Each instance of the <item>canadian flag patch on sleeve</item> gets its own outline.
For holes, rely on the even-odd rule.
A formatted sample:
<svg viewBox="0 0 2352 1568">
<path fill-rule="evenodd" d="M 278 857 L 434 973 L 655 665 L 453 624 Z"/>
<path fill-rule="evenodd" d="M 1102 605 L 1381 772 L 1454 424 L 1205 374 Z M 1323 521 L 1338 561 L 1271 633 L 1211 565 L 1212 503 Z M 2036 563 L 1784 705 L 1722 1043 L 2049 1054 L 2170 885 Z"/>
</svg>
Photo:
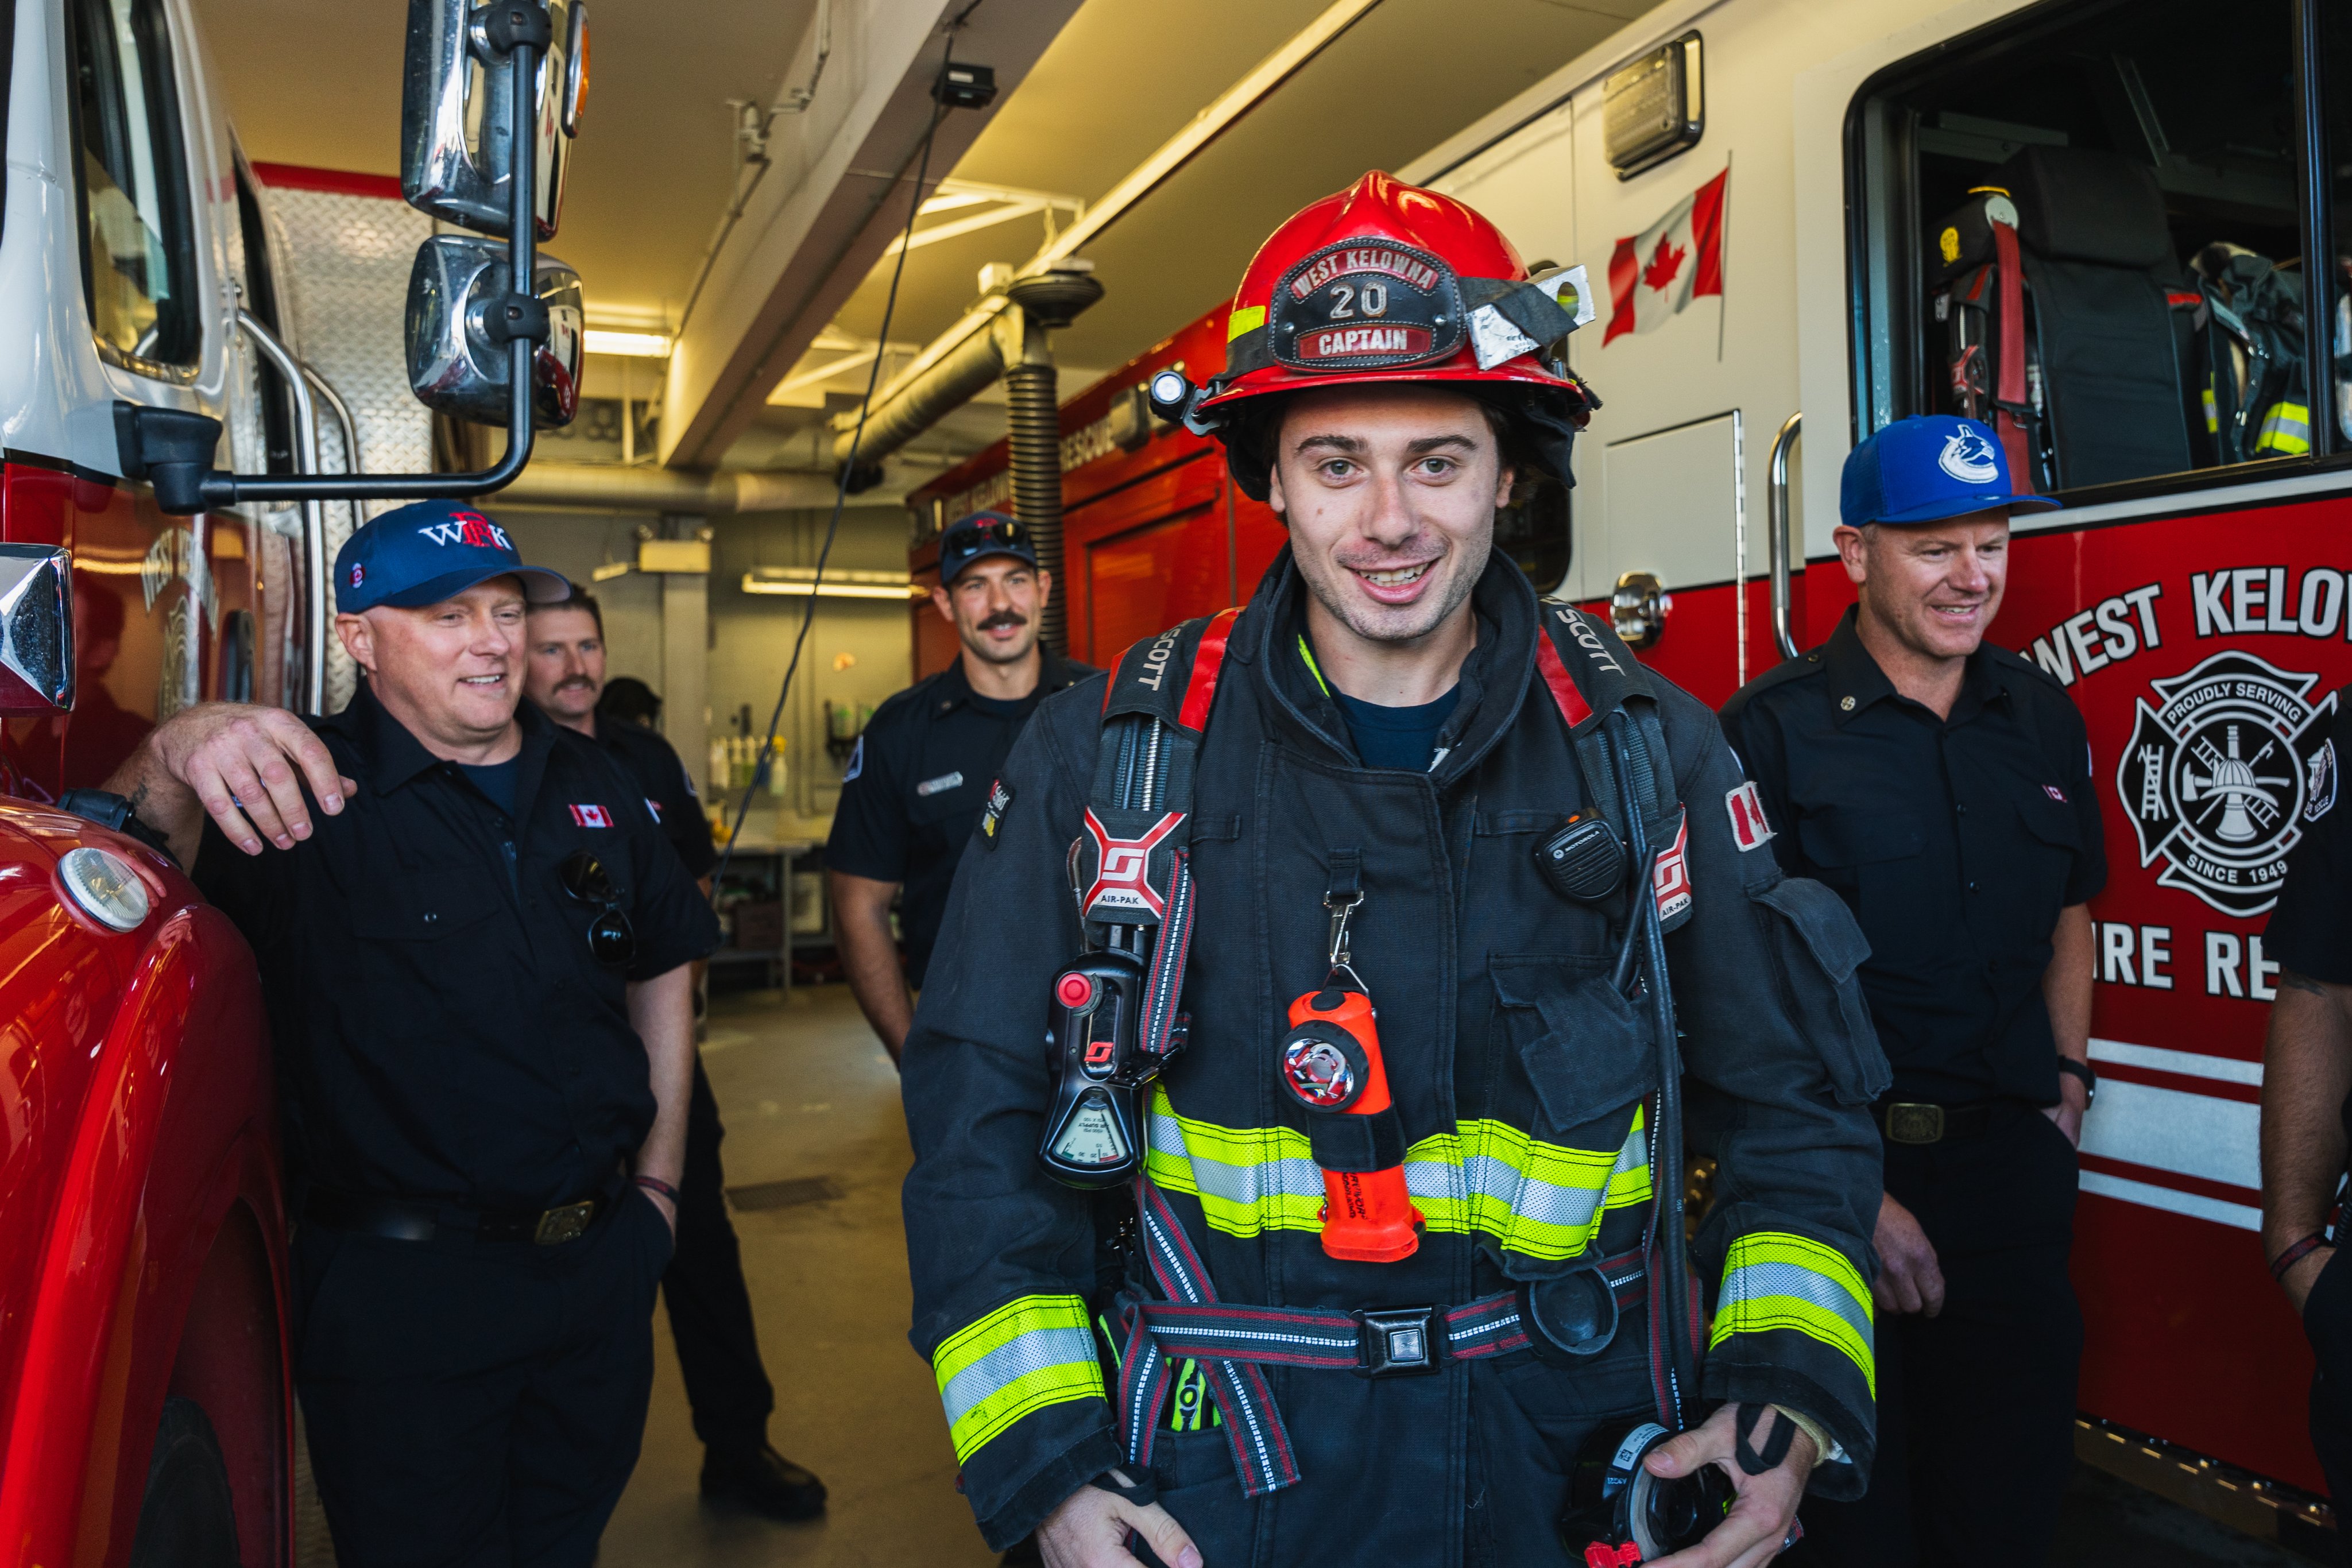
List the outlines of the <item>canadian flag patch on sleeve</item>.
<svg viewBox="0 0 2352 1568">
<path fill-rule="evenodd" d="M 609 829 L 613 824 L 609 811 L 604 806 L 594 804 L 572 804 L 568 809 L 576 826 L 587 828 Z"/>
<path fill-rule="evenodd" d="M 1756 784 L 1751 779 L 1727 792 L 1726 800 L 1733 834 L 1740 851 L 1744 852 L 1757 849 L 1777 835 L 1766 818 Z"/>
</svg>

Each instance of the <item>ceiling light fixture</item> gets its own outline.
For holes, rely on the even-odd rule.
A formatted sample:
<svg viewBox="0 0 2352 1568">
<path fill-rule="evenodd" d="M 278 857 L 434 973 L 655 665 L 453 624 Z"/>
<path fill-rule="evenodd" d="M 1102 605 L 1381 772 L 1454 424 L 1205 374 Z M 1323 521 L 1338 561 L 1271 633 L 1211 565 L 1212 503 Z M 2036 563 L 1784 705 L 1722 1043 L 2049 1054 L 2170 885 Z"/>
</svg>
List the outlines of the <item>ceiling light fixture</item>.
<svg viewBox="0 0 2352 1568">
<path fill-rule="evenodd" d="M 928 590 L 910 582 L 906 573 L 864 570 L 830 570 L 822 582 L 814 584 L 816 596 L 904 601 L 927 595 Z M 805 569 L 756 568 L 743 574 L 742 591 L 752 594 L 807 597 L 811 592 L 814 574 Z"/>
<path fill-rule="evenodd" d="M 666 334 L 642 331 L 592 328 L 584 329 L 584 350 L 592 354 L 662 359 L 668 357 L 673 340 Z"/>
</svg>

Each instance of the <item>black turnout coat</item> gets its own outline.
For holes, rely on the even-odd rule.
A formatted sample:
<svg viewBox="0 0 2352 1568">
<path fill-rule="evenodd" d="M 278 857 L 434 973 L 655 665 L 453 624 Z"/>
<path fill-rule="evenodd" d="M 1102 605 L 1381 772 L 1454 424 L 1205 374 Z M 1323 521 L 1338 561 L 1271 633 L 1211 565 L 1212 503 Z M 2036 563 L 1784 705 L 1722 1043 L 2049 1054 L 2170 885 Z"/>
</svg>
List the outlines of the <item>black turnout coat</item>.
<svg viewBox="0 0 2352 1568">
<path fill-rule="evenodd" d="M 1200 755 L 1191 852 L 1199 908 L 1183 995 L 1191 1041 L 1151 1094 L 1149 1169 L 1224 1302 L 1356 1309 L 1461 1304 L 1638 1246 L 1650 1225 L 1656 1054 L 1645 1038 L 1604 1023 L 1626 905 L 1570 903 L 1538 873 L 1535 843 L 1585 801 L 1568 728 L 1538 667 L 1539 616 L 1575 616 L 1496 557 L 1476 586 L 1477 643 L 1429 773 L 1366 769 L 1299 647 L 1301 582 L 1286 551 L 1234 627 Z M 992 1545 L 1008 1545 L 1090 1479 L 1125 1461 L 1104 1389 L 1114 1354 L 1098 1325 L 1096 1216 L 1088 1197 L 1049 1180 L 1034 1158 L 1051 1091 L 1043 1041 L 1051 979 L 1079 948 L 1066 858 L 1087 805 L 1105 692 L 1097 676 L 1047 700 L 1008 758 L 995 829 L 967 849 L 905 1056 L 904 1095 L 917 1159 L 903 1192 L 914 1289 L 913 1343 L 936 1370 L 970 1500 Z M 1888 1076 L 1853 975 L 1865 950 L 1844 905 L 1818 883 L 1785 877 L 1757 831 L 1736 831 L 1742 774 L 1706 707 L 1660 680 L 1663 730 L 1686 819 L 1690 907 L 1665 939 L 1683 1040 L 1691 1151 L 1720 1161 L 1692 1269 L 1711 1322 L 1703 1359 L 1705 1400 L 1775 1401 L 1820 1421 L 1844 1456 L 1816 1472 L 1817 1492 L 1853 1496 L 1864 1484 L 1874 1432 L 1870 1245 L 1879 1190 L 1879 1141 L 1865 1109 Z M 1574 1562 L 1554 1530 L 1574 1453 L 1654 1410 L 1645 1306 L 1633 1305 L 1600 1354 L 1543 1359 L 1529 1348 L 1402 1379 L 1276 1365 L 1265 1375 L 1296 1451 L 1297 1484 L 1246 1497 L 1223 1433 L 1161 1430 L 1148 1480 L 1213 1565 Z M 1366 897 L 1354 917 L 1353 960 L 1371 995 L 1425 1239 L 1413 1257 L 1389 1265 L 1330 1260 L 1319 1247 L 1322 1186 L 1299 1107 L 1276 1072 L 1289 1003 L 1324 980 L 1331 858 L 1358 850 Z"/>
</svg>

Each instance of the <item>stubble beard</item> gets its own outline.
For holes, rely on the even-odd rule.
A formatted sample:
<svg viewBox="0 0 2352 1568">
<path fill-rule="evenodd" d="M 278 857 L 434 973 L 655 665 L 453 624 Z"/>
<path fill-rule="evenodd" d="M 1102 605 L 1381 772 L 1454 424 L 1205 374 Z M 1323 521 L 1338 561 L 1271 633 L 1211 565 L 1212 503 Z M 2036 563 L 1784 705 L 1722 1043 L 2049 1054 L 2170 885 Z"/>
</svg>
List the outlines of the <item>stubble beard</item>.
<svg viewBox="0 0 2352 1568">
<path fill-rule="evenodd" d="M 1352 572 L 1335 562 L 1327 562 L 1334 580 L 1302 568 L 1301 574 L 1311 594 L 1328 614 L 1365 642 L 1391 645 L 1405 645 L 1419 642 L 1446 624 L 1470 598 L 1491 552 L 1491 538 L 1475 549 L 1460 545 L 1432 570 L 1451 569 L 1436 597 L 1402 608 L 1405 613 L 1385 612 L 1351 592 Z"/>
</svg>

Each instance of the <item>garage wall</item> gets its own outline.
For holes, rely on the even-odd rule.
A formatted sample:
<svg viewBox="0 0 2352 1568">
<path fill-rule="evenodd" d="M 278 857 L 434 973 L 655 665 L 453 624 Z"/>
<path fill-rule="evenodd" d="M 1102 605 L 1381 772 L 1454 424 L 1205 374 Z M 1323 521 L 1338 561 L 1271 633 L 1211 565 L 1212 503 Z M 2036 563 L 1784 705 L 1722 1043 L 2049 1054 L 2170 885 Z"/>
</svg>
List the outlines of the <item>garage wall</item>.
<svg viewBox="0 0 2352 1568">
<path fill-rule="evenodd" d="M 763 734 L 808 601 L 799 597 L 746 594 L 740 583 L 752 567 L 814 567 L 828 516 L 822 510 L 717 517 L 710 592 L 709 702 L 713 737 L 741 733 L 742 712 L 748 704 L 752 733 Z M 787 738 L 788 775 L 780 831 L 821 839 L 838 797 L 843 766 L 824 749 L 824 704 L 877 706 L 908 684 L 911 663 L 906 604 L 898 601 L 821 598 L 780 733 Z M 904 507 L 892 505 L 846 509 L 827 569 L 905 571 L 910 522 Z M 771 803 L 755 802 L 755 814 Z"/>
</svg>

